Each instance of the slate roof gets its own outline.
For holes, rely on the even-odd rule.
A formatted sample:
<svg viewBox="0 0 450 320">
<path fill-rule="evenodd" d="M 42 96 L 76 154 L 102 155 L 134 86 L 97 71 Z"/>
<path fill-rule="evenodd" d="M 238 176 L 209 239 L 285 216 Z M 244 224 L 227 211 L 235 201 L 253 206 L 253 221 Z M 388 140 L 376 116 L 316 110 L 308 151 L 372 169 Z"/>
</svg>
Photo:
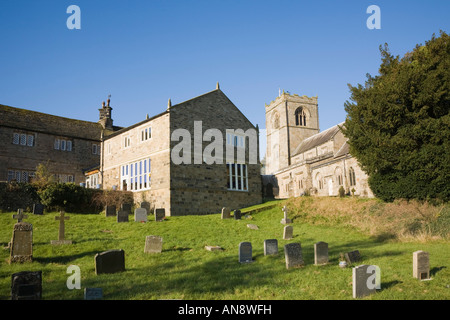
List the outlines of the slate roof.
<svg viewBox="0 0 450 320">
<path fill-rule="evenodd" d="M 348 154 L 349 154 L 349 145 L 347 141 L 345 141 L 345 142 L 341 147 L 336 153 L 334 156 L 334 158 Z"/>
<path fill-rule="evenodd" d="M 340 126 L 341 128 L 343 124 L 343 122 L 341 123 L 336 125 L 328 129 L 314 135 L 302 141 L 297 148 L 293 151 L 293 156 L 297 155 L 320 145 L 328 141 L 334 137 L 340 130 Z"/>
</svg>

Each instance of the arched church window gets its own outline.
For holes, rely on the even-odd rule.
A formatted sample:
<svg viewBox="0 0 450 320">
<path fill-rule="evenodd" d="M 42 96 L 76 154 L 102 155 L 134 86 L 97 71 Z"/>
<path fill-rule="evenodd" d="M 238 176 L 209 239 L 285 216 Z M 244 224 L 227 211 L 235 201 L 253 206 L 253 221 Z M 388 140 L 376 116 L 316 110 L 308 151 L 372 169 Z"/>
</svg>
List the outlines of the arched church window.
<svg viewBox="0 0 450 320">
<path fill-rule="evenodd" d="M 351 167 L 350 166 L 349 172 L 349 176 L 350 186 L 352 186 L 356 185 L 356 181 L 355 172 L 353 168 Z"/>
<path fill-rule="evenodd" d="M 297 126 L 306 126 L 306 114 L 305 109 L 304 111 L 302 107 L 300 107 L 296 109 L 295 114 L 295 122 Z"/>
</svg>

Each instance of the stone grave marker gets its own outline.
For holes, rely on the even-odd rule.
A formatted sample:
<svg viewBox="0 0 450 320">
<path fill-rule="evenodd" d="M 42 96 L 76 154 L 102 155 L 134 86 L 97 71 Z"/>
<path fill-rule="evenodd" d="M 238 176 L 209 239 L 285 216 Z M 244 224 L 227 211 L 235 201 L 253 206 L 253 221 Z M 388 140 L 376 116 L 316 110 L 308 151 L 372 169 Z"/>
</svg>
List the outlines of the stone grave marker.
<svg viewBox="0 0 450 320">
<path fill-rule="evenodd" d="M 292 220 L 288 218 L 287 214 L 288 212 L 288 210 L 286 206 L 285 205 L 282 209 L 282 210 L 284 213 L 284 217 L 281 221 L 282 224 L 287 224 L 292 223 Z"/>
<path fill-rule="evenodd" d="M 369 269 L 371 268 L 376 271 L 376 266 L 366 265 L 360 265 L 352 268 L 352 274 L 353 298 L 361 298 L 367 296 L 376 292 L 377 285 L 370 280 L 376 280 L 377 275 Z"/>
<path fill-rule="evenodd" d="M 284 228 L 283 235 L 283 239 L 285 240 L 289 240 L 293 238 L 293 227 L 291 226 L 285 226 Z"/>
<path fill-rule="evenodd" d="M 163 238 L 159 236 L 149 235 L 151 236 L 146 236 L 145 242 L 144 253 L 160 253 L 162 252 L 162 248 Z"/>
<path fill-rule="evenodd" d="M 147 210 L 144 208 L 136 208 L 134 212 L 134 221 L 137 222 L 147 222 Z"/>
<path fill-rule="evenodd" d="M 314 257 L 315 265 L 320 265 L 327 264 L 329 261 L 328 248 L 328 243 L 320 241 L 314 244 Z"/>
<path fill-rule="evenodd" d="M 350 265 L 354 263 L 358 262 L 362 259 L 361 258 L 360 254 L 358 250 L 354 250 L 356 251 L 350 251 L 352 252 L 345 253 L 345 258 L 348 264 Z"/>
<path fill-rule="evenodd" d="M 264 241 L 264 255 L 277 255 L 278 253 L 278 243 L 277 239 L 267 239 L 265 240 Z"/>
<path fill-rule="evenodd" d="M 149 202 L 144 201 L 142 203 L 141 201 L 140 207 L 142 208 L 144 208 L 148 211 L 146 212 L 150 212 L 151 211 L 150 204 Z"/>
<path fill-rule="evenodd" d="M 223 207 L 222 210 L 221 215 L 221 219 L 227 219 L 231 218 L 230 211 L 231 210 L 227 207 Z"/>
<path fill-rule="evenodd" d="M 131 214 L 132 204 L 130 203 L 123 203 L 121 207 L 122 210 L 125 211 L 129 212 L 129 214 Z"/>
<path fill-rule="evenodd" d="M 155 217 L 155 221 L 163 221 L 165 218 L 165 208 L 155 208 L 154 213 Z"/>
<path fill-rule="evenodd" d="M 28 216 L 23 214 L 23 209 L 18 209 L 18 210 L 17 214 L 13 215 L 12 217 L 13 219 L 17 219 L 17 223 L 22 222 L 23 219 L 27 219 L 28 217 Z"/>
<path fill-rule="evenodd" d="M 242 242 L 240 243 L 239 244 L 239 262 L 242 263 L 248 263 L 253 262 L 252 257 L 252 246 L 250 242 Z"/>
<path fill-rule="evenodd" d="M 13 234 L 10 247 L 10 263 L 20 262 L 32 262 L 33 229 L 31 224 L 26 222 L 19 222 L 14 225 Z"/>
<path fill-rule="evenodd" d="M 418 279 L 421 280 L 429 280 L 430 278 L 430 272 L 429 253 L 421 250 L 413 252 L 413 277 Z"/>
<path fill-rule="evenodd" d="M 65 216 L 65 212 L 64 211 L 60 211 L 60 216 L 55 216 L 55 220 L 59 221 L 59 225 L 58 240 L 51 240 L 51 244 L 54 245 L 59 245 L 72 244 L 72 240 L 65 240 L 65 220 L 69 220 L 71 218 Z"/>
<path fill-rule="evenodd" d="M 96 254 L 94 258 L 95 264 L 95 272 L 98 276 L 100 274 L 115 273 L 125 271 L 125 252 L 121 248 L 117 250 L 110 250 L 99 253 Z"/>
<path fill-rule="evenodd" d="M 35 203 L 37 204 L 33 204 L 33 214 L 38 215 L 43 215 L 44 211 L 44 205 L 43 205 L 39 203 Z"/>
<path fill-rule="evenodd" d="M 239 210 L 234 210 L 234 218 L 235 220 L 239 220 L 241 219 L 241 215 L 242 215 L 240 210 L 238 209 Z"/>
<path fill-rule="evenodd" d="M 300 243 L 289 243 L 291 244 L 286 244 L 284 247 L 286 266 L 287 269 L 300 267 L 304 265 L 304 261 L 303 261 L 301 245 Z"/>
<path fill-rule="evenodd" d="M 84 300 L 99 300 L 103 298 L 103 293 L 102 288 L 85 288 L 84 291 Z"/>
<path fill-rule="evenodd" d="M 219 246 L 214 246 L 208 245 L 204 247 L 206 248 L 205 249 L 209 251 L 221 251 L 224 249 Z"/>
<path fill-rule="evenodd" d="M 114 205 L 107 205 L 105 208 L 105 216 L 108 217 L 116 216 L 116 206 Z"/>
<path fill-rule="evenodd" d="M 121 210 L 120 209 L 117 213 L 117 222 L 119 223 L 124 222 L 128 222 L 129 220 L 129 212 Z"/>
<path fill-rule="evenodd" d="M 23 271 L 16 273 L 12 274 L 11 279 L 11 300 L 40 300 L 42 297 L 42 271 Z"/>
<path fill-rule="evenodd" d="M 253 224 L 247 224 L 247 227 L 253 230 L 258 230 L 259 228 L 257 225 Z"/>
</svg>

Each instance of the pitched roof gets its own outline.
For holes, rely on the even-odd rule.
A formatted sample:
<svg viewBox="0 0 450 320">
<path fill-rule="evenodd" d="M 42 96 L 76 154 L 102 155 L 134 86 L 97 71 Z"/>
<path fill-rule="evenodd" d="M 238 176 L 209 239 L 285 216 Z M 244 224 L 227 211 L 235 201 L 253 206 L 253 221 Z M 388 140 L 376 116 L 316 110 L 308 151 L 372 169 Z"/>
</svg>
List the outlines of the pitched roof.
<svg viewBox="0 0 450 320">
<path fill-rule="evenodd" d="M 335 134 L 336 134 L 340 131 L 340 127 L 342 127 L 343 123 L 343 122 L 341 123 L 314 135 L 302 141 L 299 145 L 294 151 L 293 154 L 294 156 L 301 153 L 305 152 L 326 142 L 333 138 Z"/>
<path fill-rule="evenodd" d="M 336 158 L 343 155 L 349 154 L 349 145 L 347 141 L 349 140 L 346 140 L 344 144 L 341 147 L 336 153 L 334 156 L 334 158 Z"/>
<path fill-rule="evenodd" d="M 99 123 L 73 119 L 57 116 L 29 110 L 2 105 L 0 103 L 0 126 L 2 126 L 19 129 L 56 135 L 93 140 L 100 140 L 102 127 Z"/>
</svg>

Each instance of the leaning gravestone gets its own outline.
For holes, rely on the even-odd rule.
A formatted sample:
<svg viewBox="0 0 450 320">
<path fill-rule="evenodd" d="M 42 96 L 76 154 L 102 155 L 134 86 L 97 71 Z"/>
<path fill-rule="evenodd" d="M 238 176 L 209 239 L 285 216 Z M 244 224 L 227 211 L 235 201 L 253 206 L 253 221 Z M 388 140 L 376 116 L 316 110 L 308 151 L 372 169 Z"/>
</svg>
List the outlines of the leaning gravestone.
<svg viewBox="0 0 450 320">
<path fill-rule="evenodd" d="M 371 278 L 375 279 L 377 275 L 372 272 L 369 268 L 373 268 L 375 270 L 376 266 L 366 265 L 360 265 L 353 268 L 352 271 L 353 298 L 361 298 L 367 296 L 376 292 L 376 285 L 372 283 Z"/>
<path fill-rule="evenodd" d="M 40 300 L 42 296 L 42 271 L 23 271 L 16 273 L 12 274 L 11 281 L 11 300 Z"/>
<path fill-rule="evenodd" d="M 413 277 L 418 279 L 421 280 L 429 280 L 430 278 L 430 272 L 429 253 L 421 250 L 420 250 L 413 253 Z"/>
<path fill-rule="evenodd" d="M 326 264 L 329 262 L 328 249 L 328 243 L 320 241 L 314 244 L 314 257 L 315 265 L 319 265 Z"/>
<path fill-rule="evenodd" d="M 134 212 L 134 221 L 137 222 L 147 222 L 147 210 L 144 208 L 136 208 Z"/>
<path fill-rule="evenodd" d="M 124 250 L 120 249 L 118 250 L 110 250 L 96 254 L 94 258 L 95 262 L 95 272 L 98 276 L 100 274 L 111 273 L 115 273 L 125 271 L 125 254 Z"/>
<path fill-rule="evenodd" d="M 10 263 L 21 262 L 32 262 L 32 251 L 33 229 L 31 224 L 26 222 L 19 222 L 14 225 L 13 234 L 10 247 Z"/>
<path fill-rule="evenodd" d="M 267 239 L 265 240 L 264 241 L 264 255 L 274 255 L 278 254 L 278 243 L 277 239 Z"/>
<path fill-rule="evenodd" d="M 239 262 L 242 263 L 248 263 L 253 262 L 252 257 L 252 246 L 250 242 L 242 242 L 240 243 L 239 244 Z"/>
<path fill-rule="evenodd" d="M 117 213 L 117 222 L 119 223 L 124 222 L 128 222 L 129 220 L 129 212 L 121 210 L 120 209 Z"/>
<path fill-rule="evenodd" d="M 140 206 L 141 208 L 145 208 L 147 211 L 148 212 L 152 211 L 151 210 L 150 207 L 150 203 L 145 201 L 143 202 L 141 202 Z"/>
<path fill-rule="evenodd" d="M 154 213 L 155 217 L 155 221 L 163 221 L 165 218 L 165 209 L 163 208 L 155 208 Z"/>
<path fill-rule="evenodd" d="M 84 300 L 99 300 L 103 298 L 103 293 L 102 288 L 85 288 L 84 291 Z"/>
<path fill-rule="evenodd" d="M 114 205 L 108 205 L 107 207 L 106 205 L 105 212 L 105 216 L 108 217 L 116 216 L 116 206 Z"/>
<path fill-rule="evenodd" d="M 234 213 L 234 219 L 236 220 L 240 220 L 241 218 L 241 211 L 239 210 L 235 210 Z"/>
<path fill-rule="evenodd" d="M 283 235 L 283 239 L 285 240 L 289 240 L 293 238 L 293 227 L 291 226 L 285 226 L 284 228 Z"/>
<path fill-rule="evenodd" d="M 223 207 L 222 210 L 221 215 L 221 219 L 227 219 L 231 218 L 230 211 L 231 210 L 227 207 Z"/>
<path fill-rule="evenodd" d="M 350 265 L 357 262 L 361 260 L 361 258 L 360 254 L 358 250 L 354 250 L 356 251 L 350 251 L 352 252 L 345 253 L 345 258 L 348 264 Z"/>
<path fill-rule="evenodd" d="M 65 213 L 66 212 L 62 211 L 60 212 L 60 216 L 55 216 L 55 220 L 57 220 L 59 221 L 59 225 L 58 240 L 51 240 L 51 244 L 53 245 L 57 245 L 72 244 L 72 241 L 70 240 L 65 240 L 65 220 L 69 220 L 71 218 L 69 217 L 65 217 Z"/>
<path fill-rule="evenodd" d="M 33 214 L 38 215 L 43 215 L 44 211 L 44 205 L 43 205 L 39 203 L 33 205 Z"/>
<path fill-rule="evenodd" d="M 146 236 L 145 242 L 144 253 L 161 253 L 162 251 L 163 238 L 159 236 L 149 235 L 151 236 Z"/>
<path fill-rule="evenodd" d="M 286 267 L 287 269 L 300 267 L 304 265 L 304 261 L 303 261 L 301 245 L 300 243 L 289 243 L 291 244 L 286 244 L 284 247 L 285 255 Z"/>
</svg>

